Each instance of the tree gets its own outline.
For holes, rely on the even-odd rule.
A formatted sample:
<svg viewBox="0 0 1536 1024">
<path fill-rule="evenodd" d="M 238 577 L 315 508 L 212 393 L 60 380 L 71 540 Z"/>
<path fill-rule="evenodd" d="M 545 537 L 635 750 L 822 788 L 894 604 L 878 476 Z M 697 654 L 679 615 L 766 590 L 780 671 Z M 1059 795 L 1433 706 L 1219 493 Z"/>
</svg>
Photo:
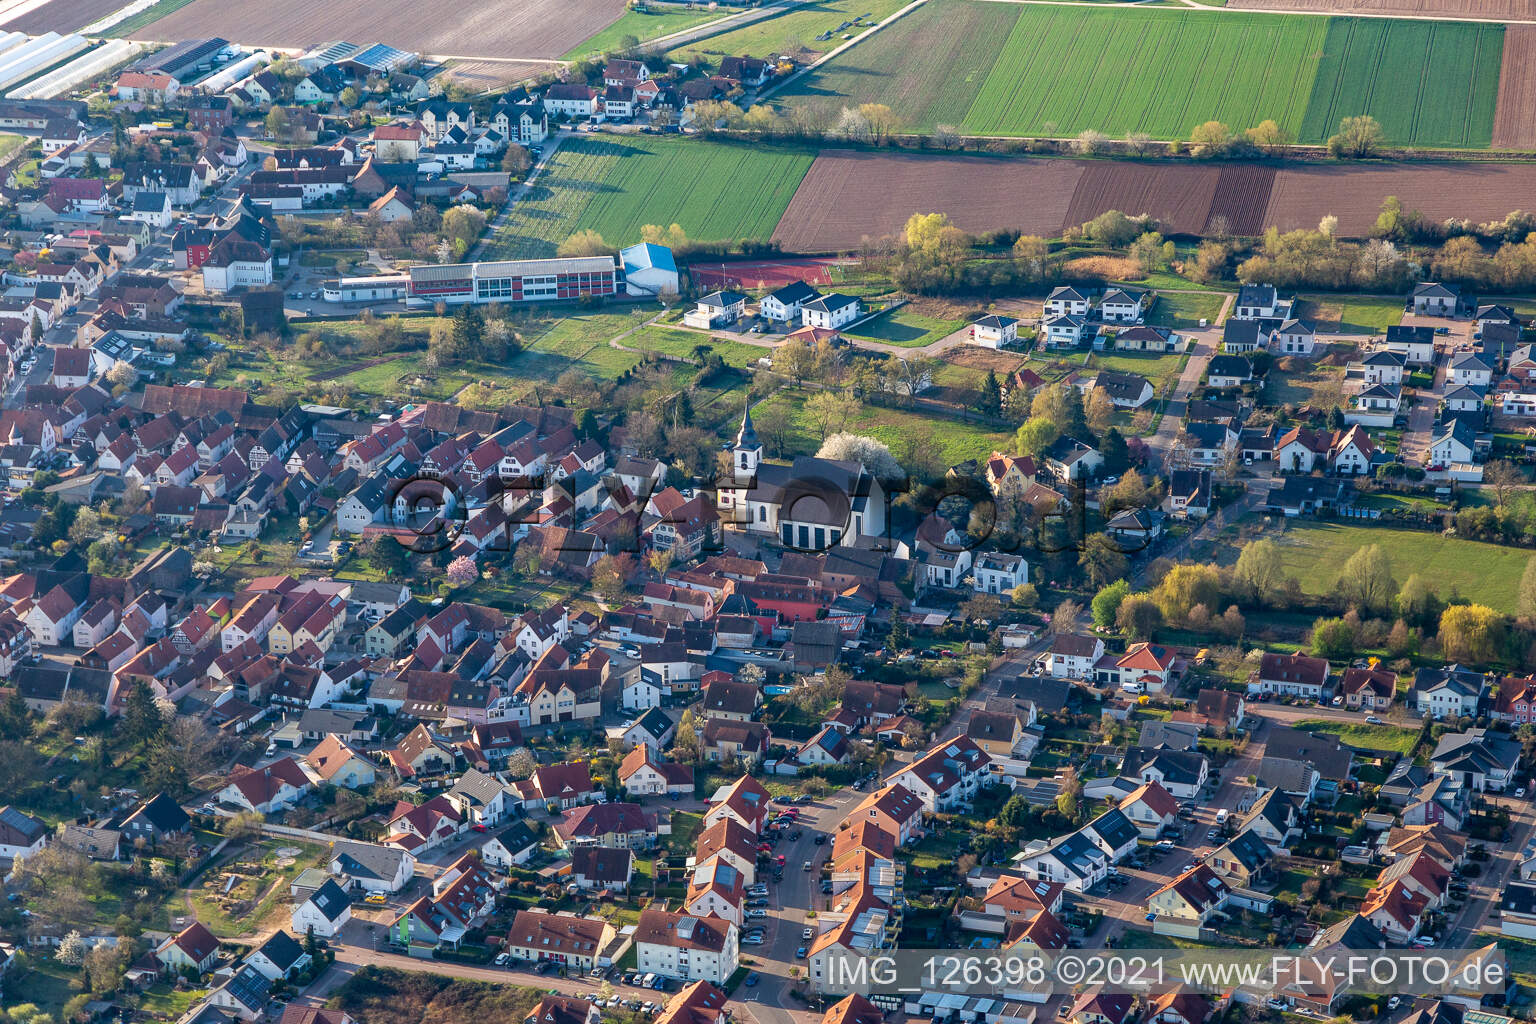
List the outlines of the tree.
<svg viewBox="0 0 1536 1024">
<path fill-rule="evenodd" d="M 161 734 L 165 726 L 164 716 L 147 683 L 140 678 L 129 690 L 123 711 L 122 724 L 123 733 L 135 743 L 145 743 Z"/>
<path fill-rule="evenodd" d="M 283 141 L 287 138 L 290 126 L 287 112 L 280 106 L 274 106 L 268 114 L 265 120 L 265 127 L 269 136 L 275 140 Z"/>
<path fill-rule="evenodd" d="M 1057 440 L 1061 433 L 1060 429 L 1051 421 L 1043 418 L 1031 418 L 1018 428 L 1015 438 L 1015 447 L 1023 454 L 1038 458 Z"/>
<path fill-rule="evenodd" d="M 1331 659 L 1342 659 L 1352 656 L 1356 648 L 1358 640 L 1358 631 L 1352 624 L 1341 618 L 1324 618 L 1317 620 L 1314 624 L 1311 636 L 1311 648 L 1314 654 Z"/>
<path fill-rule="evenodd" d="M 633 571 L 633 556 L 626 554 L 608 554 L 599 559 L 593 567 L 592 581 L 594 590 L 607 606 L 617 605 L 622 599 L 628 578 Z"/>
<path fill-rule="evenodd" d="M 61 939 L 54 958 L 66 966 L 78 966 L 83 962 L 86 951 L 85 943 L 79 931 L 73 929 Z"/>
<path fill-rule="evenodd" d="M 1151 594 L 1166 620 L 1176 622 L 1185 620 L 1194 606 L 1202 604 L 1208 609 L 1216 606 L 1220 596 L 1220 577 L 1218 571 L 1211 565 L 1180 564 L 1172 567 Z"/>
<path fill-rule="evenodd" d="M 1010 602 L 1016 609 L 1025 610 L 1033 609 L 1038 605 L 1039 597 L 1037 587 L 1031 583 L 1024 583 L 1014 588 L 1010 594 Z"/>
<path fill-rule="evenodd" d="M 1441 608 L 1441 603 L 1438 595 L 1428 581 L 1420 573 L 1412 573 L 1404 583 L 1396 598 L 1397 611 L 1409 624 L 1427 628 L 1437 621 Z"/>
<path fill-rule="evenodd" d="M 591 229 L 585 229 L 575 233 L 561 243 L 557 250 L 557 255 L 564 257 L 574 257 L 610 255 L 616 252 L 616 248 L 605 241 L 599 232 Z"/>
<path fill-rule="evenodd" d="M 1370 544 L 1356 550 L 1345 563 L 1338 581 L 1338 592 L 1345 601 L 1357 605 L 1363 612 L 1384 610 L 1396 590 L 1390 560 L 1380 545 Z"/>
<path fill-rule="evenodd" d="M 1129 449 L 1123 435 L 1117 427 L 1111 425 L 1101 437 L 1098 450 L 1104 461 L 1104 472 L 1111 474 L 1123 473 L 1129 465 L 1130 458 Z"/>
<path fill-rule="evenodd" d="M 883 142 L 901 130 L 901 120 L 888 105 L 876 103 L 864 103 L 859 106 L 858 113 L 863 119 L 873 140 L 877 142 Z"/>
<path fill-rule="evenodd" d="M 1076 154 L 1092 156 L 1101 153 L 1107 145 L 1109 141 L 1108 137 L 1101 132 L 1093 129 L 1085 129 L 1072 141 L 1071 148 Z"/>
<path fill-rule="evenodd" d="M 813 425 L 824 440 L 834 433 L 844 432 L 849 420 L 859 415 L 863 404 L 850 395 L 831 391 L 821 391 L 806 400 L 804 408 Z"/>
<path fill-rule="evenodd" d="M 1163 615 L 1155 600 L 1149 594 L 1131 594 L 1122 600 L 1116 612 L 1116 625 L 1127 638 L 1138 640 L 1148 640 L 1162 624 Z"/>
<path fill-rule="evenodd" d="M 485 212 L 475 207 L 466 205 L 455 205 L 441 216 L 441 230 L 447 237 L 462 242 L 466 247 L 474 243 L 484 231 L 487 221 Z"/>
<path fill-rule="evenodd" d="M 1502 654 L 1506 640 L 1506 629 L 1503 615 L 1484 605 L 1469 604 L 1452 606 L 1443 611 L 1440 622 L 1440 643 L 1444 657 L 1449 660 L 1485 664 L 1498 659 Z"/>
<path fill-rule="evenodd" d="M 1130 593 L 1130 587 L 1126 580 L 1120 579 L 1102 588 L 1095 594 L 1090 606 L 1095 626 L 1102 628 L 1109 628 L 1115 624 L 1120 605 Z"/>
<path fill-rule="evenodd" d="M 1094 431 L 1103 431 L 1110 426 L 1116 410 L 1112 400 L 1105 389 L 1096 387 L 1090 393 L 1085 402 L 1085 416 L 1088 424 Z"/>
<path fill-rule="evenodd" d="M 1266 119 L 1247 132 L 1248 140 L 1255 146 L 1269 154 L 1273 155 L 1290 143 L 1291 137 L 1272 119 Z"/>
<path fill-rule="evenodd" d="M 1245 588 L 1253 598 L 1263 599 L 1280 590 L 1285 576 L 1279 547 L 1272 539 L 1262 538 L 1247 544 L 1241 552 L 1233 570 L 1234 579 Z"/>
<path fill-rule="evenodd" d="M 1030 408 L 1030 417 L 1044 419 L 1054 424 L 1060 434 L 1081 434 L 1086 430 L 1087 422 L 1082 393 L 1075 385 L 1059 382 L 1041 389 L 1033 397 Z"/>
<path fill-rule="evenodd" d="M 479 578 L 479 571 L 474 560 L 466 555 L 461 555 L 450 562 L 446 570 L 446 579 L 453 586 L 467 586 Z"/>
<path fill-rule="evenodd" d="M 514 143 L 509 145 L 501 160 L 501 170 L 508 173 L 514 178 L 521 178 L 527 173 L 532 163 L 530 154 L 524 146 Z"/>
<path fill-rule="evenodd" d="M 1368 114 L 1342 118 L 1339 132 L 1330 138 L 1327 144 L 1330 151 L 1334 156 L 1361 159 L 1376 155 L 1385 144 L 1385 136 L 1378 122 Z"/>
<path fill-rule="evenodd" d="M 388 576 L 395 577 L 406 575 L 410 568 L 409 551 L 393 536 L 386 534 L 374 541 L 369 553 L 369 560 L 373 567 Z"/>
<path fill-rule="evenodd" d="M 828 436 L 817 451 L 817 458 L 857 462 L 872 476 L 883 481 L 899 480 L 904 474 L 902 467 L 883 442 L 868 436 L 839 432 Z"/>
<path fill-rule="evenodd" d="M 1497 508 L 1502 509 L 1513 492 L 1526 483 L 1525 476 L 1517 466 L 1509 460 L 1492 460 L 1484 466 L 1483 482 L 1493 489 Z"/>
<path fill-rule="evenodd" d="M 102 532 L 102 524 L 100 515 L 94 510 L 88 507 L 82 507 L 76 514 L 75 518 L 68 531 L 68 536 L 72 544 L 78 547 L 85 547 L 100 536 Z"/>
<path fill-rule="evenodd" d="M 1110 581 L 1123 577 L 1129 568 L 1129 561 L 1115 540 L 1102 533 L 1093 533 L 1086 539 L 1079 556 L 1079 562 L 1091 585 L 1104 586 Z"/>
<path fill-rule="evenodd" d="M 673 755 L 684 764 L 696 762 L 702 757 L 703 751 L 702 738 L 698 729 L 696 717 L 693 709 L 689 708 L 684 713 L 677 726 L 673 741 Z"/>
<path fill-rule="evenodd" d="M 1197 126 L 1191 131 L 1190 144 L 1193 154 L 1198 157 L 1214 157 L 1224 155 L 1233 140 L 1233 134 L 1226 124 L 1214 120 L 1210 120 Z"/>
</svg>

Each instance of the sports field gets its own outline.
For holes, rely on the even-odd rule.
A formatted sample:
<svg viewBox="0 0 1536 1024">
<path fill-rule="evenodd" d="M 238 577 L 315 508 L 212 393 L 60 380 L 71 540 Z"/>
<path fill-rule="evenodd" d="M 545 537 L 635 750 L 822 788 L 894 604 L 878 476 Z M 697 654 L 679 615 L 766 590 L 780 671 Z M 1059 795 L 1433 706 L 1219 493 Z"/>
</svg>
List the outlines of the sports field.
<svg viewBox="0 0 1536 1024">
<path fill-rule="evenodd" d="M 714 241 L 769 237 L 813 161 L 813 152 L 788 149 L 710 144 L 676 138 L 638 137 L 630 138 L 579 138 L 564 143 L 530 195 L 515 206 L 505 225 L 488 241 L 482 259 L 540 258 L 553 256 L 561 243 L 579 230 L 595 230 L 617 247 L 639 240 L 642 226 L 679 224 L 692 241 Z"/>
<path fill-rule="evenodd" d="M 1090 128 L 1116 138 L 1139 132 L 1161 139 L 1186 139 L 1194 126 L 1213 119 L 1240 131 L 1270 118 L 1302 142 L 1324 142 L 1346 115 L 1371 114 L 1381 123 L 1390 144 L 1479 148 L 1491 143 L 1505 29 L 1502 25 L 1199 11 L 1186 8 L 1115 8 L 987 3 L 974 0 L 933 0 L 787 88 L 777 99 L 782 105 L 815 107 L 834 117 L 843 107 L 869 101 L 889 104 L 916 131 L 952 124 L 968 135 L 1072 137 Z"/>
</svg>

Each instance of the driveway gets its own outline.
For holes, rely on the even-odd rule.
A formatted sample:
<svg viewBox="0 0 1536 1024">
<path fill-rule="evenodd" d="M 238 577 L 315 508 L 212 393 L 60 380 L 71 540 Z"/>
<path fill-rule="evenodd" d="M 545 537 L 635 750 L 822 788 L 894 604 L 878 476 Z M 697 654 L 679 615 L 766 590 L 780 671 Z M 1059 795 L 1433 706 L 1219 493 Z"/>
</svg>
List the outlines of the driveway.
<svg viewBox="0 0 1536 1024">
<path fill-rule="evenodd" d="M 1161 419 L 1155 432 L 1147 441 L 1158 460 L 1166 465 L 1168 455 L 1181 429 L 1190 396 L 1198 385 L 1212 356 L 1216 354 L 1221 341 L 1222 331 L 1219 325 L 1200 329 L 1183 330 L 1178 333 L 1194 340 L 1194 348 L 1171 394 L 1165 397 Z M 1214 323 L 1220 325 L 1224 321 L 1234 298 L 1228 295 Z"/>
</svg>

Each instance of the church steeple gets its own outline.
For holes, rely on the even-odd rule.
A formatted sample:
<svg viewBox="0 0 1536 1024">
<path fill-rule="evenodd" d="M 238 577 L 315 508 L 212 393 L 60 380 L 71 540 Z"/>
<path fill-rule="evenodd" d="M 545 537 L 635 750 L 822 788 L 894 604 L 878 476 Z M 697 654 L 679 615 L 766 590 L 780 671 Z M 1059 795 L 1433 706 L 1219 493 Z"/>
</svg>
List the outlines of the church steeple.
<svg viewBox="0 0 1536 1024">
<path fill-rule="evenodd" d="M 763 454 L 763 447 L 757 436 L 750 414 L 751 405 L 749 400 L 737 435 L 733 456 L 735 474 L 738 479 L 751 478 L 755 475 Z"/>
</svg>

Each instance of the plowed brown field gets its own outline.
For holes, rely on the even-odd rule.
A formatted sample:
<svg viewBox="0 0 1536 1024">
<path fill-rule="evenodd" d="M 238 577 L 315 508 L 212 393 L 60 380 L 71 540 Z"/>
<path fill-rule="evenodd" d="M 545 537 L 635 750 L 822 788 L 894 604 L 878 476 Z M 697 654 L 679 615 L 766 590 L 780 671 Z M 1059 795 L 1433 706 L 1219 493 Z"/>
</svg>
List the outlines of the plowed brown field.
<svg viewBox="0 0 1536 1024">
<path fill-rule="evenodd" d="M 772 238 L 790 251 L 823 252 L 857 248 L 863 238 L 898 234 L 912 213 L 944 212 L 963 230 L 974 232 L 1008 229 L 1049 236 L 1058 234 L 1084 168 L 1079 162 L 1060 160 L 1020 160 L 826 151 L 814 161 L 776 227 Z"/>
<path fill-rule="evenodd" d="M 91 24 L 125 5 L 124 0 L 54 0 L 19 17 L 0 23 L 6 31 L 16 31 L 32 34 L 40 34 L 50 31 L 66 34 Z"/>
<path fill-rule="evenodd" d="M 220 36 L 244 44 L 301 47 L 362 34 L 368 39 L 427 54 L 519 58 L 556 58 L 615 21 L 624 10 L 626 0 L 472 0 L 429 10 L 410 3 L 382 3 L 377 0 L 280 0 L 231 2 L 227 0 L 198 0 L 136 31 L 131 38 L 164 41 Z"/>
<path fill-rule="evenodd" d="M 1263 217 L 1267 207 L 1276 173 L 1274 166 L 1255 164 L 1234 164 L 1221 167 L 1206 226 L 1207 233 L 1213 233 L 1218 218 L 1224 221 L 1228 232 L 1240 235 L 1257 235 L 1263 230 Z"/>
<path fill-rule="evenodd" d="M 1229 0 L 1227 7 L 1241 9 L 1259 9 L 1322 12 L 1345 14 L 1359 13 L 1401 16 L 1433 15 L 1506 21 L 1513 20 L 1536 20 L 1536 0 Z"/>
<path fill-rule="evenodd" d="M 1497 149 L 1536 149 L 1536 25 L 1509 25 L 1505 31 L 1498 94 L 1491 143 Z"/>
<path fill-rule="evenodd" d="M 1383 167 L 1314 167 L 1281 169 L 1276 176 L 1264 222 L 1286 230 L 1315 227 L 1324 215 L 1338 216 L 1340 234 L 1360 236 L 1372 229 L 1382 200 L 1395 195 L 1406 208 L 1417 209 L 1433 220 L 1457 217 L 1478 221 L 1502 219 L 1509 211 L 1536 207 L 1536 164 L 1469 164 Z"/>
<path fill-rule="evenodd" d="M 1094 162 L 1087 165 L 1066 213 L 1063 227 L 1080 225 L 1109 210 L 1117 210 L 1130 215 L 1146 214 L 1156 218 L 1168 233 L 1196 234 L 1203 231 L 1210 215 L 1221 171 L 1213 165 Z"/>
</svg>

